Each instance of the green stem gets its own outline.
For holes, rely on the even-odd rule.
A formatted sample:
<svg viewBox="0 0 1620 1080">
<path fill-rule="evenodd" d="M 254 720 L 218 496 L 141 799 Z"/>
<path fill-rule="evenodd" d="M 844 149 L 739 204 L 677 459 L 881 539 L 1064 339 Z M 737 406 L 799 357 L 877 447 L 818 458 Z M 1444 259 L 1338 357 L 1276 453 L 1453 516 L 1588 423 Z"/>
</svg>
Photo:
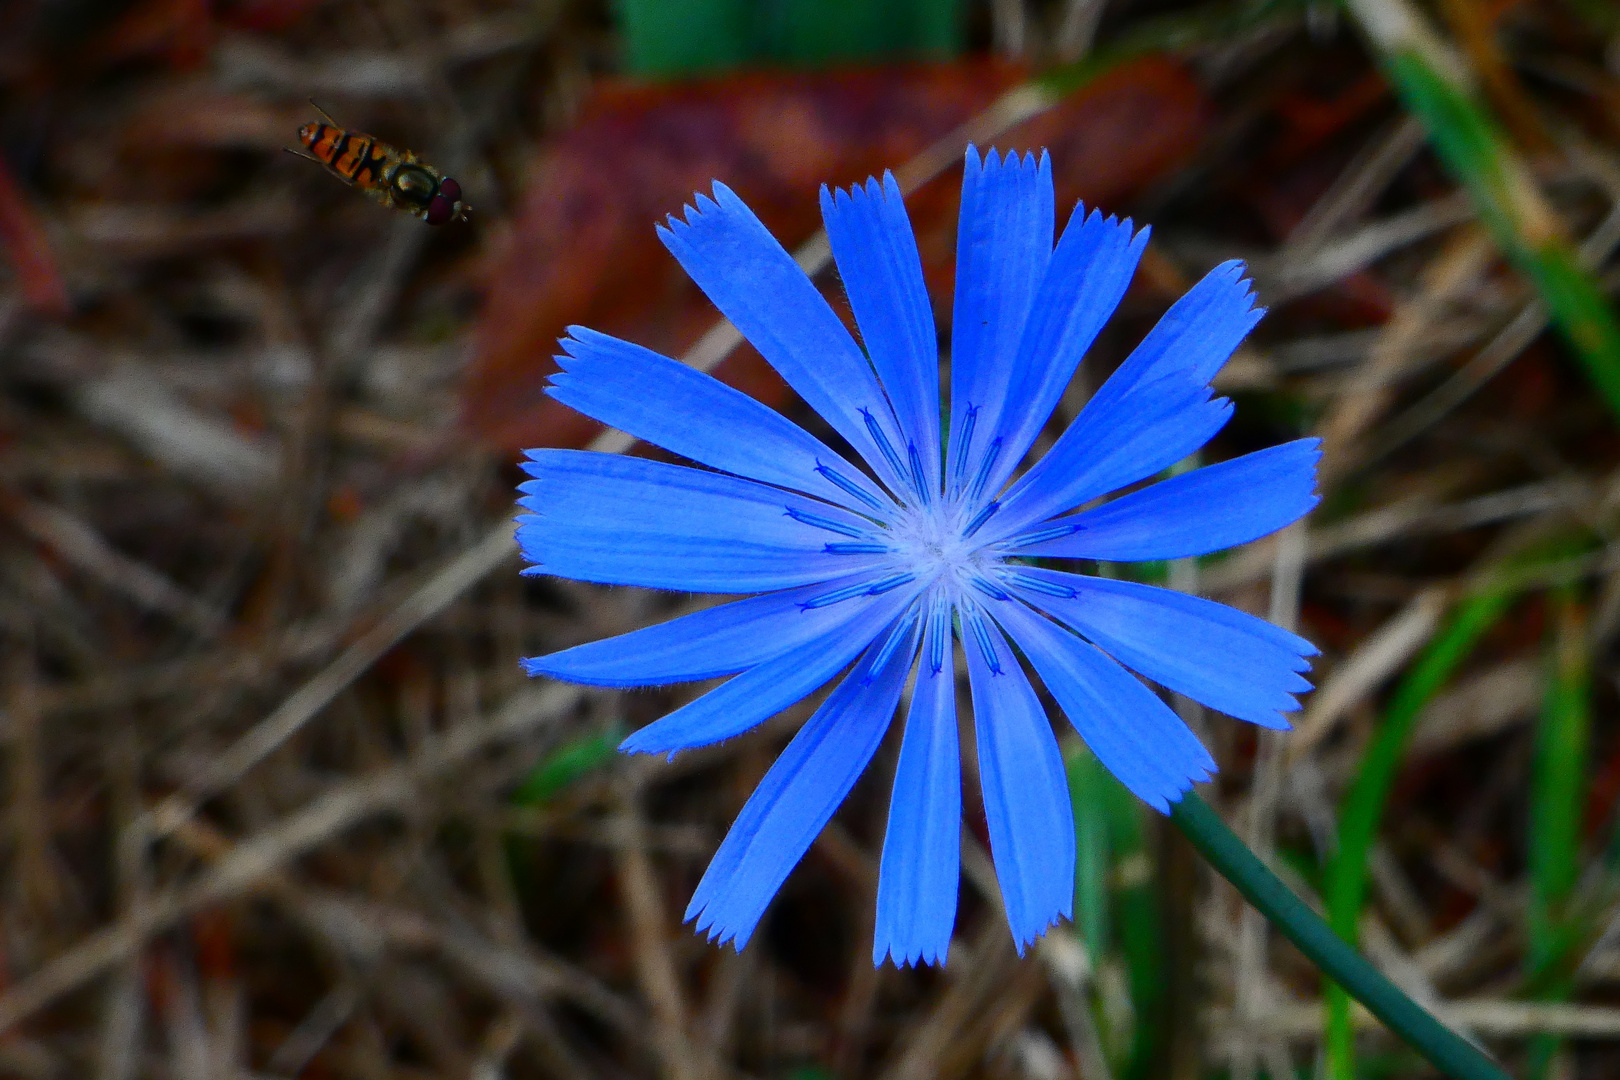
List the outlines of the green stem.
<svg viewBox="0 0 1620 1080">
<path fill-rule="evenodd" d="M 1194 792 L 1190 792 L 1172 809 L 1171 820 L 1212 864 L 1309 959 L 1433 1065 L 1456 1080 L 1508 1080 L 1507 1075 L 1477 1048 L 1440 1022 L 1390 982 L 1285 885 L 1237 837 L 1214 810 Z"/>
</svg>

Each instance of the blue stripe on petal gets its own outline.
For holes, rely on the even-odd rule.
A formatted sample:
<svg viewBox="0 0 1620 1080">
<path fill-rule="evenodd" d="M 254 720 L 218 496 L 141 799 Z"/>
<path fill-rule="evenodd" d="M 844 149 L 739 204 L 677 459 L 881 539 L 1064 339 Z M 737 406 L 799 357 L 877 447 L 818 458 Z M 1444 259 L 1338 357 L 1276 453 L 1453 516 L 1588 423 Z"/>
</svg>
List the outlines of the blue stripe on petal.
<svg viewBox="0 0 1620 1080">
<path fill-rule="evenodd" d="M 999 629 L 983 613 L 968 608 L 960 613 L 970 641 L 964 647 L 970 679 L 980 779 L 994 862 L 1013 939 L 1019 954 L 1061 917 L 1072 915 L 1075 861 L 1075 829 L 1064 767 L 1052 728 L 1033 689 Z M 1013 603 L 996 604 L 996 615 Z"/>
<path fill-rule="evenodd" d="M 1164 814 L 1197 781 L 1208 779 L 1216 769 L 1213 759 L 1182 720 L 1151 690 L 1092 645 L 1015 602 L 999 606 L 995 612 L 1086 744 L 1109 771 L 1137 796 Z"/>
<path fill-rule="evenodd" d="M 891 956 L 897 965 L 945 963 L 957 908 L 961 830 L 961 770 L 955 702 L 955 669 L 948 621 L 930 620 L 923 646 L 891 798 L 878 887 L 873 954 L 874 965 Z M 944 668 L 933 672 L 929 657 L 944 656 Z"/>
<path fill-rule="evenodd" d="M 1106 219 L 1095 209 L 1087 216 L 1083 205 L 1077 205 L 1056 247 L 1037 292 L 1008 378 L 1007 405 L 999 427 L 1005 443 L 985 488 L 989 494 L 998 491 L 1015 470 L 1066 389 L 1080 361 L 1114 311 L 1130 283 L 1150 231 L 1133 232 L 1131 220 Z"/>
<path fill-rule="evenodd" d="M 863 538 L 872 523 L 831 505 L 790 492 L 717 473 L 618 455 L 564 450 L 531 451 L 523 467 L 535 479 L 522 485 L 520 505 L 533 512 L 520 519 L 517 536 L 523 555 L 537 565 L 526 571 L 588 581 L 698 592 L 742 593 L 789 588 L 875 569 L 884 557 L 873 554 L 839 554 L 827 551 L 827 544 Z"/>
<path fill-rule="evenodd" d="M 717 943 L 734 942 L 739 951 L 747 942 L 777 891 L 860 777 L 889 727 L 916 650 L 914 638 L 909 648 L 898 649 L 868 682 L 859 666 L 833 692 L 788 745 L 739 814 L 695 891 L 684 917 Z"/>
<path fill-rule="evenodd" d="M 1266 727 L 1284 729 L 1290 725 L 1282 714 L 1300 708 L 1293 695 L 1311 689 L 1300 673 L 1311 668 L 1307 658 L 1319 652 L 1311 643 L 1268 622 L 1225 605 L 1175 591 L 1140 584 L 1023 567 L 1008 582 L 1016 588 L 1022 579 L 1035 578 L 1050 588 L 1018 591 L 1027 602 L 1074 629 L 1120 662 L 1157 683 L 1229 715 Z M 1074 594 L 1071 598 L 1055 595 L 1064 589 Z"/>
<path fill-rule="evenodd" d="M 957 241 L 957 266 L 952 324 L 950 445 L 952 458 L 946 488 L 956 490 L 970 485 L 990 451 L 1007 391 L 1006 373 L 1016 353 L 1037 290 L 1052 254 L 1055 214 L 1049 157 L 1009 153 L 1002 159 L 993 148 L 981 161 L 976 149 L 969 147 L 966 156 Z"/>
<path fill-rule="evenodd" d="M 567 354 L 557 358 L 561 371 L 552 377 L 547 394 L 590 417 L 697 462 L 758 481 L 786 487 L 851 506 L 850 493 L 817 471 L 818 467 L 834 469 L 880 503 L 887 500 L 867 476 L 798 425 L 762 403 L 708 375 L 656 352 L 577 325 L 561 343 Z"/>
<path fill-rule="evenodd" d="M 916 593 L 900 590 L 883 594 L 869 604 L 849 609 L 850 616 L 828 632 L 748 669 L 700 697 L 631 734 L 618 747 L 625 752 L 672 753 L 711 744 L 737 736 L 803 699 L 826 683 L 887 631 L 888 626 L 912 601 Z M 858 667 L 853 675 L 857 681 L 864 676 Z"/>
<path fill-rule="evenodd" d="M 1135 561 L 1193 557 L 1251 541 L 1282 528 L 1303 516 L 1320 500 L 1314 493 L 1320 439 L 1298 440 L 1172 477 L 1063 521 L 1082 527 L 1077 533 L 1020 549 L 1020 554 L 1122 561 Z"/>
<path fill-rule="evenodd" d="M 846 578 L 729 602 L 628 633 L 521 661 L 528 674 L 593 685 L 621 687 L 650 686 L 720 677 L 745 670 L 840 628 L 856 618 L 867 618 L 867 610 L 879 601 L 875 596 L 858 596 L 838 604 L 809 608 L 803 605 L 825 593 L 852 585 L 859 579 Z"/>
<path fill-rule="evenodd" d="M 903 490 L 903 476 L 897 476 L 866 426 L 865 413 L 870 413 L 903 451 L 888 403 L 869 364 L 834 311 L 798 265 L 745 204 L 724 183 L 714 183 L 714 200 L 698 195 L 684 220 L 671 216 L 658 235 L 693 280 L 806 403 L 848 440 L 894 491 Z"/>
<path fill-rule="evenodd" d="M 821 189 L 821 208 L 833 252 L 864 344 L 910 443 L 916 444 L 927 492 L 939 490 L 939 366 L 937 333 L 913 231 L 894 175 L 886 172 L 881 185 L 875 178 L 848 191 Z"/>
</svg>

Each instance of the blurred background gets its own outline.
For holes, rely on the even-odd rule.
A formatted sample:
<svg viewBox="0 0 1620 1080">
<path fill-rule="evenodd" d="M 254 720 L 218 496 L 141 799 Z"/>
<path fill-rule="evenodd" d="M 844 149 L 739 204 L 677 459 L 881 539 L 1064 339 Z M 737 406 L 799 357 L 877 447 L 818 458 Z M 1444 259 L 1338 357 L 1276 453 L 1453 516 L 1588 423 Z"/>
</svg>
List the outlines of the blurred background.
<svg viewBox="0 0 1620 1080">
<path fill-rule="evenodd" d="M 1620 1071 L 1620 730 L 1617 695 L 1620 336 L 1604 300 L 1620 282 L 1620 8 L 1589 0 L 844 0 L 8 0 L 0 15 L 0 1074 L 33 1080 L 320 1078 L 1252 1078 L 1314 1075 L 1325 1033 L 1322 980 L 1157 818 L 1112 782 L 1063 724 L 1080 843 L 1075 917 L 1020 961 L 1002 920 L 969 760 L 960 918 L 947 969 L 872 969 L 873 893 L 898 729 L 741 954 L 707 945 L 679 917 L 720 836 L 807 707 L 739 740 L 667 761 L 616 757 L 617 739 L 703 688 L 617 694 L 525 680 L 516 660 L 663 619 L 705 600 L 518 577 L 510 523 L 518 451 L 541 445 L 637 450 L 542 397 L 557 335 L 581 322 L 688 359 L 809 425 L 817 421 L 725 327 L 656 241 L 652 225 L 716 177 L 735 188 L 809 269 L 826 270 L 815 192 L 893 167 L 906 188 L 945 342 L 962 147 L 1050 148 L 1063 214 L 1078 198 L 1155 227 L 1139 276 L 1057 412 L 1049 439 L 1185 287 L 1221 259 L 1246 257 L 1270 314 L 1216 382 L 1238 405 L 1206 463 L 1308 433 L 1324 436 L 1323 505 L 1304 525 L 1219 558 L 1094 569 L 1209 595 L 1300 630 L 1323 649 L 1297 730 L 1277 737 L 1178 701 L 1223 767 L 1203 793 L 1293 886 L 1350 928 L 1391 978 L 1529 1077 L 1609 1077 Z M 315 101 L 344 123 L 416 152 L 461 183 L 473 218 L 433 230 L 288 154 Z M 1351 1012 L 1361 1076 L 1432 1075 L 1363 1014 Z M 847 317 L 834 274 L 817 278 Z"/>
</svg>

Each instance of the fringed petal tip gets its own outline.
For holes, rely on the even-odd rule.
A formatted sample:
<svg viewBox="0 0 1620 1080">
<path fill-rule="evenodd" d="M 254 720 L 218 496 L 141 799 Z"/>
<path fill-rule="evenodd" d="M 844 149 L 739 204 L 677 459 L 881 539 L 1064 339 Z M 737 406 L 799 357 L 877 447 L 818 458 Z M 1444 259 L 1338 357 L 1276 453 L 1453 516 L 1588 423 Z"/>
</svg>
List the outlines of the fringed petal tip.
<svg viewBox="0 0 1620 1080">
<path fill-rule="evenodd" d="M 994 144 L 981 154 L 976 145 L 970 143 L 965 151 L 964 158 L 966 167 L 979 169 L 982 173 L 1004 168 L 1020 168 L 1037 170 L 1043 173 L 1050 173 L 1050 156 L 1047 148 L 1040 149 L 1038 159 L 1035 151 L 1025 151 L 1021 156 L 1017 150 L 1000 151 Z"/>
<path fill-rule="evenodd" d="M 1022 958 L 1028 949 L 1053 929 L 1059 927 L 1064 921 L 1072 921 L 1072 901 L 1038 930 L 1026 931 L 1022 936 L 1014 929 L 1013 934 L 1013 939 L 1015 950 L 1018 956 Z"/>
<path fill-rule="evenodd" d="M 1238 258 L 1233 258 L 1222 262 L 1213 267 L 1198 284 L 1203 286 L 1207 289 L 1217 285 L 1235 292 L 1239 301 L 1247 301 L 1251 312 L 1255 314 L 1256 320 L 1268 310 L 1256 305 L 1257 297 L 1253 278 L 1249 276 L 1249 269 L 1245 260 Z"/>
<path fill-rule="evenodd" d="M 948 961 L 949 941 L 938 947 L 913 947 L 909 951 L 890 943 L 875 941 L 873 951 L 873 967 L 880 968 L 886 962 L 891 962 L 899 970 L 915 967 L 920 968 L 926 966 L 944 966 Z"/>
<path fill-rule="evenodd" d="M 903 201 L 903 195 L 891 170 L 885 170 L 881 178 L 870 176 L 863 182 L 854 183 L 847 188 L 834 186 L 824 183 L 820 186 L 820 200 L 824 214 L 830 209 L 839 209 L 861 197 L 880 203 L 890 199 Z"/>
<path fill-rule="evenodd" d="M 739 953 L 744 950 L 763 919 L 766 908 L 762 906 L 750 917 L 735 910 L 734 897 L 728 895 L 724 889 L 711 887 L 706 889 L 701 881 L 682 916 L 683 923 L 690 925 L 694 933 L 702 935 L 711 945 L 722 946 L 729 945 Z"/>
<path fill-rule="evenodd" d="M 729 944 L 738 952 L 742 952 L 751 936 L 754 927 L 742 928 L 723 926 L 707 904 L 700 905 L 695 896 L 683 916 L 683 922 L 691 924 L 694 933 L 701 934 L 710 944 L 721 946 Z"/>
<path fill-rule="evenodd" d="M 1174 804 L 1178 803 L 1196 784 L 1211 782 L 1218 772 L 1218 767 L 1205 749 L 1202 761 L 1194 763 L 1183 762 L 1181 768 L 1175 770 L 1171 776 L 1158 778 L 1151 787 L 1138 778 L 1127 780 L 1123 777 L 1119 777 L 1138 797 L 1161 814 L 1168 815 Z"/>
<path fill-rule="evenodd" d="M 575 684 L 627 690 L 646 688 L 654 684 L 639 681 L 593 676 L 581 672 L 557 661 L 558 653 L 520 659 L 520 665 L 528 676 L 538 678 L 542 677 Z"/>
<path fill-rule="evenodd" d="M 616 748 L 619 752 L 629 754 L 666 754 L 668 760 L 673 760 L 683 747 L 669 745 L 662 739 L 656 737 L 657 733 L 652 737 L 644 735 L 649 730 L 645 727 L 627 735 Z"/>
<path fill-rule="evenodd" d="M 1310 436 L 1298 439 L 1269 448 L 1276 451 L 1282 447 L 1289 447 L 1291 453 L 1298 455 L 1298 459 L 1314 472 L 1319 464 L 1322 454 L 1321 446 L 1323 441 L 1321 437 Z"/>
<path fill-rule="evenodd" d="M 1284 708 L 1270 714 L 1240 718 L 1268 730 L 1279 731 L 1289 731 L 1293 730 L 1293 723 L 1283 714 L 1290 711 L 1298 711 L 1299 707 L 1297 701 L 1290 707 Z"/>
<path fill-rule="evenodd" d="M 657 748 L 641 745 L 646 740 L 637 740 L 637 735 L 643 732 L 630 732 L 613 748 L 623 755 L 654 755 L 654 753 L 664 753 L 664 761 L 674 761 L 680 750 L 670 750 L 665 753 Z"/>
<path fill-rule="evenodd" d="M 541 561 L 537 547 L 534 542 L 534 525 L 539 520 L 538 515 L 526 513 L 518 516 L 514 522 L 514 540 L 519 550 L 520 555 L 529 565 L 520 570 L 520 576 L 538 576 L 545 573 L 539 565 Z"/>
<path fill-rule="evenodd" d="M 673 762 L 686 747 L 672 747 L 657 744 L 656 740 L 638 738 L 647 728 L 643 728 L 625 737 L 615 748 L 618 753 L 629 755 L 635 754 L 664 755 L 666 762 Z"/>
<path fill-rule="evenodd" d="M 752 216 L 752 212 L 747 210 L 746 205 L 727 185 L 716 179 L 712 183 L 712 196 L 701 192 L 694 192 L 692 200 L 684 204 L 679 212 L 666 215 L 665 222 L 655 227 L 668 244 L 666 233 L 679 235 L 681 231 L 699 224 L 699 219 L 723 211 L 733 211 L 740 208 Z"/>
<path fill-rule="evenodd" d="M 1172 807 L 1179 802 L 1196 784 L 1210 781 L 1214 776 L 1215 770 L 1206 770 L 1200 775 L 1196 773 L 1163 793 L 1149 795 L 1139 791 L 1135 793 L 1153 809 L 1163 815 L 1168 816 L 1172 811 Z"/>
<path fill-rule="evenodd" d="M 535 678 L 547 678 L 557 681 L 581 685 L 623 690 L 656 689 L 658 685 L 645 682 L 586 676 L 556 661 L 564 652 L 539 656 L 520 658 L 519 665 L 527 676 Z M 540 568 L 529 568 L 536 571 Z"/>
</svg>

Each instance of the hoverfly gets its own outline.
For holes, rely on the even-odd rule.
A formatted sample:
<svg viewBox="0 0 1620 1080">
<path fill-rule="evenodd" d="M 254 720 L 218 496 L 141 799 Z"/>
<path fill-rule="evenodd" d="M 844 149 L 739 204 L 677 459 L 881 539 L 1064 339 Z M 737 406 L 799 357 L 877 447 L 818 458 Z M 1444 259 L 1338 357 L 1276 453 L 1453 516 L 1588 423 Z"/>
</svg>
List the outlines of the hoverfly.
<svg viewBox="0 0 1620 1080">
<path fill-rule="evenodd" d="M 430 225 L 439 225 L 451 220 L 466 220 L 471 207 L 462 201 L 460 183 L 420 160 L 411 151 L 402 151 L 371 136 L 341 127 L 322 108 L 310 101 L 325 123 L 310 122 L 299 128 L 298 137 L 308 153 L 286 147 L 286 151 L 321 164 L 346 183 L 355 186 L 386 206 L 415 215 Z"/>
</svg>

